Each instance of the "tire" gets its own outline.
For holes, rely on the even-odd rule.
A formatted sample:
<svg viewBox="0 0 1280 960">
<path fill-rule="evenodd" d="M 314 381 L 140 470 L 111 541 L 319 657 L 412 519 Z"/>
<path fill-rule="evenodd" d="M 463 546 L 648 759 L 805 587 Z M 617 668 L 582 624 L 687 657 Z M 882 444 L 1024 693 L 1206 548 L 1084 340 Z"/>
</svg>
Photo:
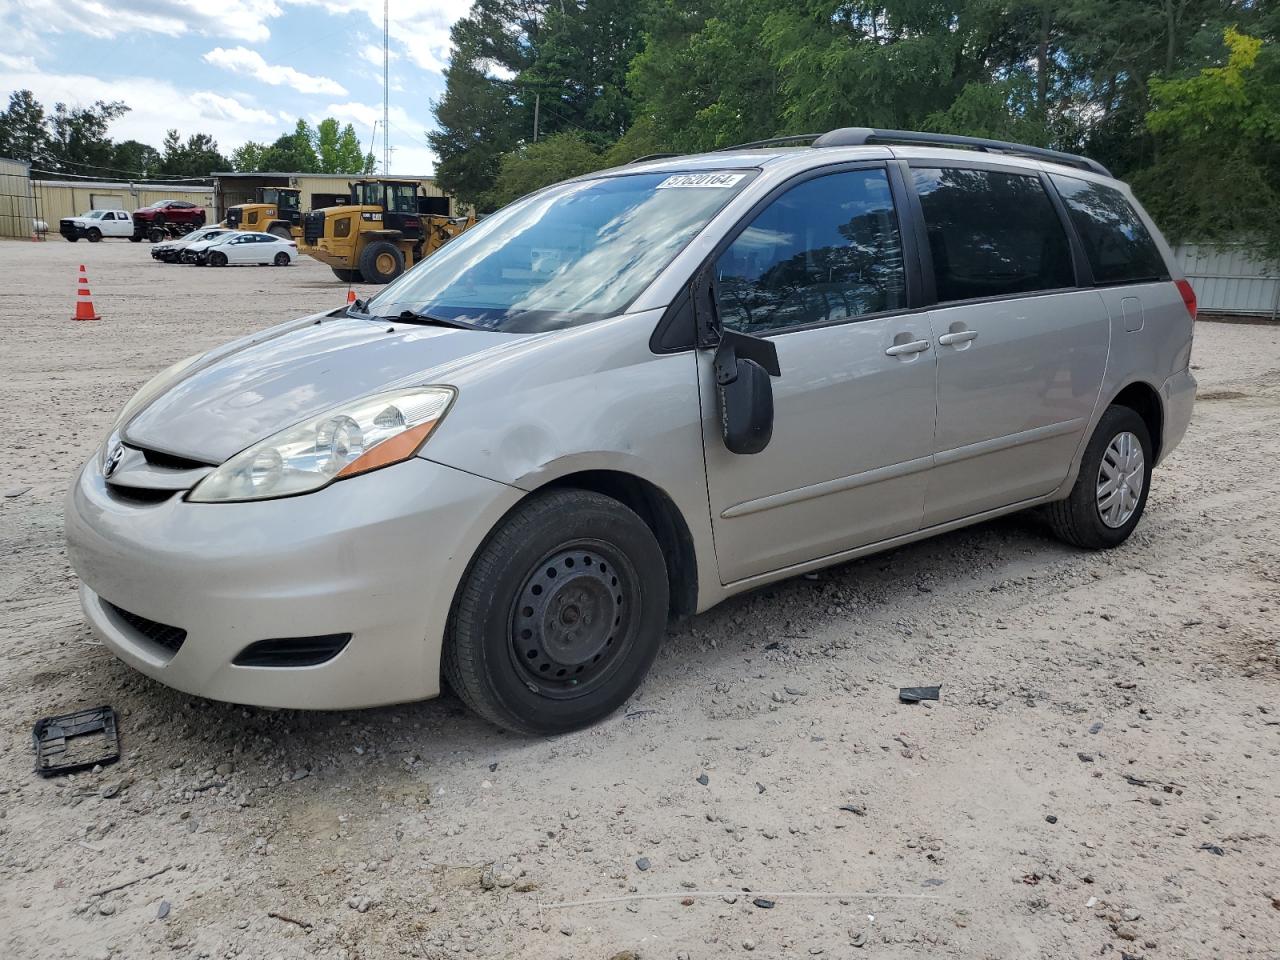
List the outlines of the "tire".
<svg viewBox="0 0 1280 960">
<path fill-rule="evenodd" d="M 101 232 L 98 228 L 94 227 L 89 229 L 85 234 L 90 243 L 96 243 L 101 241 L 103 236 Z"/>
<path fill-rule="evenodd" d="M 288 254 L 282 251 L 277 253 L 273 259 L 274 265 L 279 267 L 288 266 L 290 263 L 290 258 Z"/>
<path fill-rule="evenodd" d="M 383 240 L 370 243 L 366 246 L 359 259 L 359 269 L 366 283 L 384 284 L 393 280 L 404 272 L 404 255 L 396 244 Z"/>
<path fill-rule="evenodd" d="M 268 233 L 285 240 L 292 240 L 292 233 L 289 228 L 281 224 L 276 224 L 269 228 Z"/>
<path fill-rule="evenodd" d="M 69 242 L 74 243 L 78 242 L 79 238 L 80 237 L 74 236 L 65 237 Z"/>
<path fill-rule="evenodd" d="M 130 235 L 129 238 L 130 242 L 137 243 L 141 241 L 141 237 L 134 235 Z"/>
<path fill-rule="evenodd" d="M 459 590 L 446 634 L 443 661 L 444 679 L 474 712 L 509 731 L 526 734 L 557 734 L 589 725 L 615 711 L 635 691 L 652 664 L 664 634 L 668 615 L 668 578 L 663 554 L 651 531 L 635 513 L 617 501 L 594 492 L 566 489 L 535 495 L 516 508 L 491 535 L 473 561 Z"/>
<path fill-rule="evenodd" d="M 341 281 L 345 283 L 364 283 L 363 277 L 359 270 L 336 268 L 331 268 L 334 275 Z"/>
<path fill-rule="evenodd" d="M 1069 496 L 1064 500 L 1049 504 L 1044 510 L 1055 536 L 1070 544 L 1087 549 L 1110 549 L 1124 542 L 1141 519 L 1149 493 L 1153 462 L 1151 438 L 1145 422 L 1136 412 L 1127 407 L 1112 405 L 1105 411 L 1086 447 L 1078 476 Z M 1105 518 L 1101 498 L 1105 464 L 1107 471 L 1120 470 L 1120 486 L 1107 493 L 1109 508 Z M 1132 486 L 1137 477 L 1141 477 L 1141 489 L 1132 497 Z M 1121 444 L 1127 436 L 1130 453 L 1125 457 Z M 1132 458 L 1135 454 L 1141 458 L 1140 465 Z"/>
<path fill-rule="evenodd" d="M 208 258 L 208 265 L 216 267 L 223 267 L 227 265 L 228 261 L 226 255 L 217 251 L 213 251 Z"/>
<path fill-rule="evenodd" d="M 150 243 L 158 243 L 162 241 L 166 238 L 166 232 L 162 227 L 154 226 L 148 231 L 148 238 Z"/>
</svg>

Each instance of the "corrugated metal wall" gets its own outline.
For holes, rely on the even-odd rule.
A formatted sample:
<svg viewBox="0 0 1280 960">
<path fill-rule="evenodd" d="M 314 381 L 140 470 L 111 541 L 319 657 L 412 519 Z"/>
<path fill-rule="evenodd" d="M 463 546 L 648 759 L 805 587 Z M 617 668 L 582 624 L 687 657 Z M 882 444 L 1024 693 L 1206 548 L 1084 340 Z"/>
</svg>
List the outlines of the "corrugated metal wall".
<svg viewBox="0 0 1280 960">
<path fill-rule="evenodd" d="M 30 185 L 28 164 L 8 159 L 0 159 L 0 237 L 17 238 L 31 238 L 34 222 L 38 217 L 34 196 Z"/>
<path fill-rule="evenodd" d="M 1249 256 L 1250 246 L 1243 244 L 1232 244 L 1219 247 L 1189 244 L 1174 248 L 1175 257 L 1196 293 L 1199 312 L 1206 313 L 1260 315 L 1275 319 L 1280 318 L 1280 264 L 1255 259 Z"/>
<path fill-rule="evenodd" d="M 63 181 L 32 181 L 42 217 L 55 232 L 60 218 L 80 215 L 92 209 L 95 201 L 100 205 L 107 203 L 114 208 L 131 211 L 165 199 L 183 200 L 205 206 L 211 210 L 213 195 L 212 188 L 189 187 L 169 188 L 162 185 L 109 183 L 70 183 Z"/>
</svg>

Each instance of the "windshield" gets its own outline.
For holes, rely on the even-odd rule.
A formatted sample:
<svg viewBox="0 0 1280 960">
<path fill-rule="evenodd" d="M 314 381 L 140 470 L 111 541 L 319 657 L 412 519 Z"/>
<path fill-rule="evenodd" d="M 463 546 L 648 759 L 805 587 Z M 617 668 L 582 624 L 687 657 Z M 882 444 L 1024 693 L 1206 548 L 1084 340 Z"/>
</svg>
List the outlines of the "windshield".
<svg viewBox="0 0 1280 960">
<path fill-rule="evenodd" d="M 97 210 L 93 210 L 82 215 L 83 218 L 92 219 L 101 219 L 106 211 Z"/>
<path fill-rule="evenodd" d="M 749 182 L 755 171 L 738 170 L 688 174 L 634 174 L 561 184 L 508 206 L 452 241 L 387 287 L 368 304 L 369 314 L 386 317 L 409 311 L 458 320 L 477 327 L 507 332 L 542 332 L 581 324 L 621 313 L 731 198 Z"/>
</svg>

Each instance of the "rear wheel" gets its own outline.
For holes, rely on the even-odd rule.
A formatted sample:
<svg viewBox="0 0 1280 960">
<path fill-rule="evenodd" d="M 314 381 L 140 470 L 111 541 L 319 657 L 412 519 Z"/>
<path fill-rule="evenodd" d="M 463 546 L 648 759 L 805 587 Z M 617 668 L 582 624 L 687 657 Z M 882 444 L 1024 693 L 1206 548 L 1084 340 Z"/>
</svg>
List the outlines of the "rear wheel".
<svg viewBox="0 0 1280 960">
<path fill-rule="evenodd" d="M 364 282 L 361 274 L 359 270 L 336 268 L 331 268 L 334 275 L 341 281 L 345 283 L 360 283 Z"/>
<path fill-rule="evenodd" d="M 102 241 L 102 233 L 97 227 L 92 227 L 86 233 L 87 239 L 92 243 L 96 243 Z"/>
<path fill-rule="evenodd" d="M 141 241 L 141 237 L 134 235 L 130 235 L 129 239 L 131 243 L 132 242 L 137 243 Z"/>
<path fill-rule="evenodd" d="M 380 284 L 388 283 L 404 272 L 404 256 L 401 250 L 393 243 L 383 240 L 369 243 L 360 256 L 359 269 L 366 282 Z"/>
<path fill-rule="evenodd" d="M 1092 549 L 1103 549 L 1117 546 L 1128 538 L 1143 514 L 1149 490 L 1153 459 L 1150 434 L 1143 419 L 1131 408 L 1113 405 L 1104 412 L 1086 448 L 1077 479 L 1068 498 L 1048 505 L 1046 512 L 1050 525 L 1058 537 L 1076 546 Z"/>
<path fill-rule="evenodd" d="M 223 253 L 215 251 L 210 254 L 208 258 L 209 265 L 217 267 L 222 267 L 227 265 L 228 261 L 226 255 Z"/>
<path fill-rule="evenodd" d="M 275 266 L 286 266 L 291 262 L 288 254 L 282 251 L 275 255 L 273 262 Z"/>
<path fill-rule="evenodd" d="M 443 668 L 448 683 L 474 711 L 503 728 L 526 734 L 555 734 L 595 723 L 617 709 L 636 690 L 656 656 L 668 615 L 668 580 L 663 554 L 651 531 L 633 511 L 609 497 L 582 490 L 559 490 L 537 495 L 516 509 L 481 548 L 460 589 L 446 637 Z"/>
<path fill-rule="evenodd" d="M 148 233 L 148 238 L 151 243 L 158 243 L 162 241 L 166 238 L 166 232 L 161 226 L 153 226 Z"/>
</svg>

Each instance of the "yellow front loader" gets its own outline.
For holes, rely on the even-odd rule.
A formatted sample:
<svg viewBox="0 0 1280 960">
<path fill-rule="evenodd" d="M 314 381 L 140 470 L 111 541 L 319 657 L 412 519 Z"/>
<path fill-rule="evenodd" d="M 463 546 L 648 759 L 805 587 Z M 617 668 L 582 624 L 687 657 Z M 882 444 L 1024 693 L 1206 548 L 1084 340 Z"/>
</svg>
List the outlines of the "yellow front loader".
<svg viewBox="0 0 1280 960">
<path fill-rule="evenodd" d="M 227 209 L 224 223 L 232 229 L 270 233 L 285 239 L 297 239 L 301 237 L 300 190 L 295 188 L 259 187 L 257 202 L 234 205 Z"/>
<path fill-rule="evenodd" d="M 456 217 L 430 212 L 432 204 L 448 203 L 440 198 L 429 198 L 421 194 L 419 182 L 384 178 L 360 180 L 351 185 L 351 204 L 312 211 L 305 215 L 299 250 L 328 265 L 339 279 L 345 282 L 386 284 L 454 237 L 475 224 L 474 216 Z"/>
</svg>

